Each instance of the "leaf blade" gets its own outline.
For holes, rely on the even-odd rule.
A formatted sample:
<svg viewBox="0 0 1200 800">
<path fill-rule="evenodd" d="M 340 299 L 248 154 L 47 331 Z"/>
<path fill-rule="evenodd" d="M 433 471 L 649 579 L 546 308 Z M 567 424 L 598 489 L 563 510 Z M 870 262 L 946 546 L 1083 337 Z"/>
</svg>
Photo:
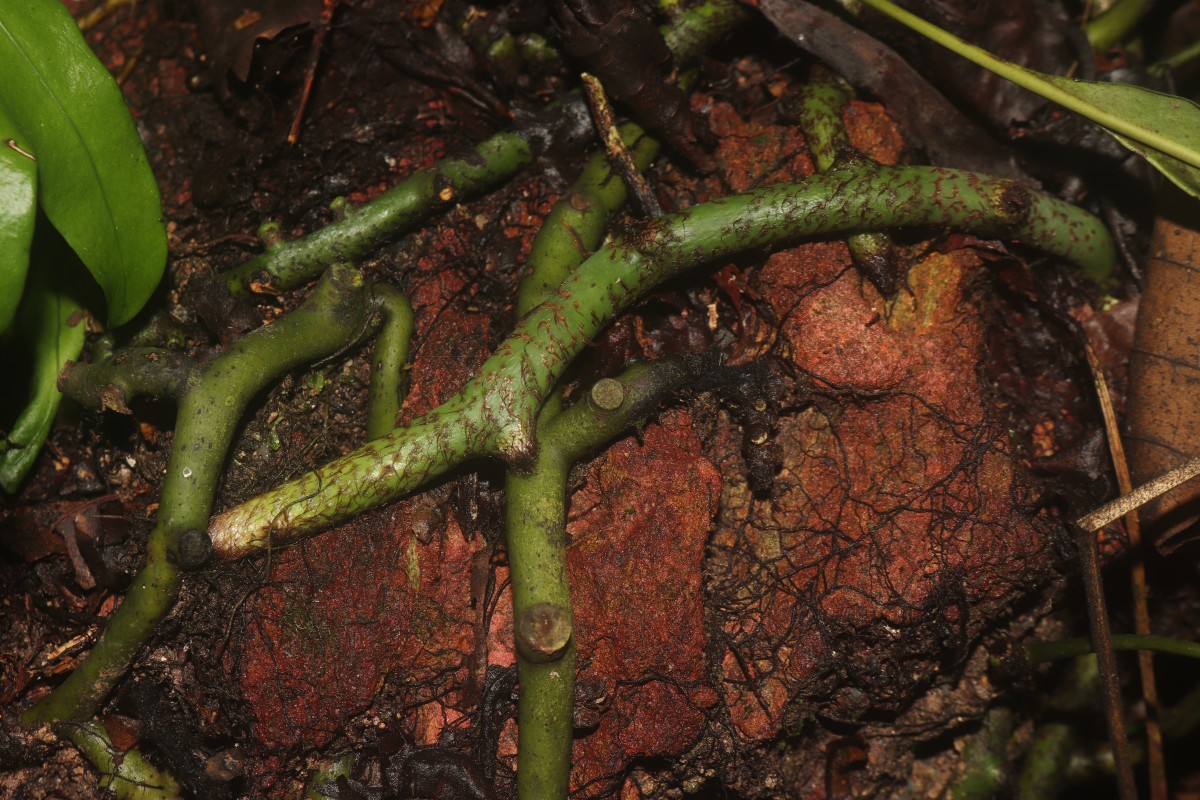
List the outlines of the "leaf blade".
<svg viewBox="0 0 1200 800">
<path fill-rule="evenodd" d="M 1160 93 L 1141 87 L 1123 84 L 1081 82 L 1053 76 L 1044 76 L 1054 83 L 1073 83 L 1071 90 L 1082 96 L 1090 98 L 1094 105 L 1106 104 L 1110 112 L 1138 114 L 1147 120 L 1144 126 L 1156 128 L 1160 135 L 1169 136 L 1200 154 L 1200 106 L 1184 98 Z M 1144 157 L 1175 185 L 1194 196 L 1200 196 L 1200 168 L 1160 148 L 1150 146 L 1109 126 L 1105 126 L 1114 137 L 1126 147 Z"/>
<path fill-rule="evenodd" d="M 8 0 L 0 6 L 0 72 L 6 76 L 0 84 L 0 107 L 30 142 L 30 150 L 38 160 L 38 197 L 45 214 L 76 251 L 105 293 L 110 324 L 119 325 L 131 319 L 149 298 L 161 278 L 166 258 L 166 241 L 158 189 L 133 122 L 116 83 L 88 47 L 71 16 L 57 0 Z"/>
<path fill-rule="evenodd" d="M 1132 85 L 1081 81 L 1041 73 L 998 58 L 984 50 L 968 43 L 886 0 L 860 0 L 867 5 L 975 63 L 1104 127 L 1124 145 L 1144 156 L 1170 180 L 1193 196 L 1200 196 L 1200 106 L 1184 98 L 1163 94 Z"/>
<path fill-rule="evenodd" d="M 21 139 L 15 127 L 0 109 L 0 333 L 7 329 L 15 317 L 28 272 L 36 212 L 36 162 L 21 148 Z"/>
<path fill-rule="evenodd" d="M 30 399 L 5 439 L 0 450 L 0 487 L 10 494 L 15 492 L 33 464 L 49 432 L 61 399 L 56 378 L 67 360 L 78 358 L 83 346 L 85 335 L 82 307 L 63 287 L 70 282 L 60 264 L 41 264 L 32 271 L 18 315 L 16 331 L 20 347 L 32 353 L 33 371 Z M 69 251 L 61 255 L 71 257 Z"/>
</svg>

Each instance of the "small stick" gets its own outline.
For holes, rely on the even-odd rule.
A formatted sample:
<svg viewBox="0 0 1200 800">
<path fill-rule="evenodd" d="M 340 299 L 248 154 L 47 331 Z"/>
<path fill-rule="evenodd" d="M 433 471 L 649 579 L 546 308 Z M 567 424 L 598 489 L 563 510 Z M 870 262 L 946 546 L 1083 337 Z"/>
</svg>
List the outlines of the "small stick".
<svg viewBox="0 0 1200 800">
<path fill-rule="evenodd" d="M 296 144 L 300 135 L 303 116 L 310 98 L 321 53 L 328 34 L 336 0 L 325 0 L 320 17 L 315 27 L 309 55 L 301 97 L 292 122 L 287 138 L 288 143 L 292 145 Z"/>
<path fill-rule="evenodd" d="M 1167 800 L 1168 793 L 1160 718 L 1160 709 L 1154 670 L 1154 656 L 1151 650 L 1142 650 L 1138 652 L 1139 668 L 1146 711 L 1146 731 L 1147 763 L 1151 800 Z M 1104 374 L 1095 352 L 1090 343 L 1085 343 L 1085 352 L 1095 383 L 1105 425 L 1112 460 L 1121 494 L 1129 494 L 1132 490 L 1132 482 L 1120 434 Z M 1131 587 L 1135 621 L 1135 632 L 1140 636 L 1150 636 L 1144 549 L 1141 536 L 1139 514 L 1131 510 L 1125 517 L 1132 557 L 1131 572 Z"/>
<path fill-rule="evenodd" d="M 145 49 L 140 49 L 129 57 L 119 73 L 114 79 L 119 86 L 123 86 L 138 64 Z"/>
<path fill-rule="evenodd" d="M 1076 521 L 1079 526 L 1090 532 L 1095 532 L 1117 519 L 1168 492 L 1200 474 L 1200 456 L 1197 456 L 1126 494 L 1099 507 Z"/>
<path fill-rule="evenodd" d="M 1113 758 L 1114 771 L 1120 800 L 1137 800 L 1137 793 L 1121 704 L 1120 683 L 1112 641 L 1102 584 L 1095 533 L 1075 525 L 1076 538 L 1086 598 L 1088 621 L 1102 689 L 1102 697 Z"/>
<path fill-rule="evenodd" d="M 638 170 L 624 143 L 615 123 L 613 112 L 600 80 L 585 71 L 581 75 L 585 95 L 594 123 L 601 135 L 613 169 L 621 176 L 642 216 L 659 217 L 663 212 L 646 179 Z"/>
<path fill-rule="evenodd" d="M 94 10 L 78 18 L 77 23 L 82 32 L 86 32 L 106 18 L 115 11 L 124 6 L 134 4 L 138 0 L 108 0 Z"/>
</svg>

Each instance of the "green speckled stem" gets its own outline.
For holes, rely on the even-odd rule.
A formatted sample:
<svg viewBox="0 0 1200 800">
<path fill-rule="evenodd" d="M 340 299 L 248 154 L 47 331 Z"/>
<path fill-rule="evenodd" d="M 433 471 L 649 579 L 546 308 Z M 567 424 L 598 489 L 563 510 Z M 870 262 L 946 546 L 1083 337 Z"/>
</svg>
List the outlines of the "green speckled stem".
<svg viewBox="0 0 1200 800">
<path fill-rule="evenodd" d="M 843 81 L 819 67 L 814 67 L 809 81 L 801 88 L 796 111 L 816 172 L 826 172 L 832 168 L 839 157 L 853 151 L 842 117 L 845 108 L 852 98 L 852 89 Z"/>
<path fill-rule="evenodd" d="M 109 792 L 119 800 L 175 800 L 183 796 L 183 790 L 174 777 L 150 764 L 137 749 L 117 751 L 102 723 L 94 721 L 84 723 L 72 723 L 61 726 L 65 735 L 71 739 L 100 773 L 99 788 L 107 797 Z"/>
<path fill-rule="evenodd" d="M 554 205 L 531 246 L 518 294 L 517 314 L 524 315 L 545 300 L 603 240 L 613 216 L 625 203 L 628 193 L 625 184 L 613 171 L 605 154 L 601 153 L 593 157 L 582 174 L 563 197 Z M 637 124 L 629 123 L 620 127 L 620 133 L 637 168 L 642 171 L 647 168 L 661 148 L 660 143 L 648 135 Z"/>
<path fill-rule="evenodd" d="M 1111 641 L 1113 649 L 1119 651 L 1135 651 L 1146 650 L 1200 659 L 1200 643 L 1163 636 L 1127 634 L 1112 634 Z M 1030 660 L 1036 663 L 1074 657 L 1093 652 L 1091 641 L 1086 638 L 1075 638 L 1052 642 L 1035 643 L 1028 648 Z"/>
<path fill-rule="evenodd" d="M 735 28 L 751 16 L 744 4 L 736 0 L 710 0 L 680 12 L 669 25 L 662 28 L 664 38 L 677 66 L 684 66 L 693 63 L 712 48 L 727 32 Z"/>
<path fill-rule="evenodd" d="M 135 347 L 112 353 L 93 363 L 68 363 L 58 380 L 59 390 L 84 406 L 98 410 L 106 408 L 129 414 L 127 402 L 136 396 L 167 397 L 177 399 L 188 387 L 196 368 L 194 362 L 185 355 L 177 351 L 151 347 Z"/>
<path fill-rule="evenodd" d="M 535 603 L 550 602 L 565 610 L 569 619 L 572 608 L 566 562 L 566 512 L 567 480 L 570 464 L 546 438 L 532 471 L 527 476 L 508 471 L 506 483 L 507 535 L 514 604 L 514 619 Z M 560 659 L 537 664 L 523 657 L 518 658 L 520 691 L 518 703 L 518 753 L 517 794 L 522 800 L 563 800 L 567 795 L 571 754 L 573 706 L 576 662 L 575 645 L 573 638 Z"/>
<path fill-rule="evenodd" d="M 498 133 L 479 144 L 466 156 L 444 158 L 431 167 L 413 174 L 377 198 L 346 212 L 345 217 L 299 239 L 274 243 L 265 252 L 225 274 L 226 285 L 235 293 L 244 293 L 248 280 L 265 273 L 271 287 L 285 289 L 301 285 L 312 279 L 334 262 L 355 262 L 416 222 L 470 195 L 499 184 L 533 162 L 534 150 L 527 138 L 518 133 Z"/>
<path fill-rule="evenodd" d="M 368 398 L 366 433 L 369 440 L 388 434 L 394 429 L 402 398 L 403 371 L 406 364 L 414 326 L 412 306 L 406 296 L 392 285 L 377 282 L 370 287 L 372 302 L 383 316 L 375 341 Z"/>
<path fill-rule="evenodd" d="M 411 424 L 319 469 L 214 517 L 209 528 L 217 555 L 233 559 L 262 549 L 270 539 L 278 544 L 292 541 L 395 499 L 456 464 L 475 456 L 498 456 L 518 470 L 530 470 L 535 450 L 533 431 L 539 408 L 570 363 L 617 315 L 658 284 L 705 262 L 803 237 L 912 226 L 961 228 L 980 235 L 1011 238 L 1076 263 L 1093 275 L 1109 273 L 1115 261 L 1112 239 L 1093 215 L 1010 181 L 942 168 L 878 166 L 866 171 L 838 169 L 799 183 L 782 184 L 698 205 L 688 211 L 652 220 L 592 255 L 552 296 L 524 317 L 511 335 L 456 396 Z"/>
<path fill-rule="evenodd" d="M 539 449 L 532 468 L 526 475 L 509 471 L 507 478 L 507 521 L 506 530 L 515 620 L 520 620 L 527 609 L 545 602 L 564 610 L 569 620 L 572 608 L 567 567 L 567 481 L 570 468 L 577 461 L 651 414 L 660 402 L 699 375 L 709 363 L 703 356 L 687 355 L 632 366 L 615 380 L 622 387 L 620 403 L 611 402 L 614 387 L 607 383 L 608 395 L 602 406 L 585 398 L 560 414 L 548 404 L 538 428 Z M 575 671 L 575 645 L 573 639 L 562 657 L 542 664 L 525 657 L 518 647 L 519 678 L 517 796 L 523 800 L 566 800 L 570 767 Z"/>
<path fill-rule="evenodd" d="M 514 602 L 514 621 L 540 602 L 561 608 L 569 625 L 572 609 L 566 559 L 566 520 L 567 480 L 571 464 L 581 455 L 578 438 L 580 429 L 609 438 L 614 434 L 592 422 L 574 423 L 589 409 L 583 402 L 560 417 L 559 395 L 554 395 L 538 416 L 538 453 L 532 470 L 527 474 L 506 470 L 507 523 L 506 528 Z M 603 241 L 614 213 L 626 202 L 628 190 L 603 153 L 594 156 L 579 178 L 551 210 L 532 245 L 518 292 L 517 313 L 523 316 L 543 302 Z M 572 724 L 576 662 L 575 643 L 573 638 L 560 658 L 542 663 L 519 655 L 518 750 L 518 796 L 524 800 L 563 800 L 568 793 L 571 756 Z M 644 170 L 658 153 L 660 144 L 632 122 L 619 130 L 637 169 Z M 566 424 L 551 425 L 565 416 Z"/>
<path fill-rule="evenodd" d="M 849 85 L 823 67 L 814 66 L 808 82 L 801 91 L 799 103 L 799 119 L 816 172 L 827 172 L 840 160 L 855 159 L 866 160 L 852 146 L 843 120 L 844 110 L 853 97 L 853 90 Z M 881 231 L 851 234 L 846 240 L 853 259 L 885 295 L 894 294 L 898 281 L 892 279 L 895 274 L 895 255 L 891 237 Z M 888 275 L 889 279 L 880 280 L 882 275 Z"/>
<path fill-rule="evenodd" d="M 369 315 L 361 273 L 346 265 L 334 265 L 302 306 L 277 321 L 247 335 L 195 374 L 180 400 L 170 461 L 163 484 L 158 520 L 148 540 L 146 560 L 96 646 L 61 686 L 30 709 L 23 718 L 27 724 L 84 719 L 93 715 L 178 596 L 182 574 L 167 556 L 177 538 L 187 529 L 204 529 L 208 520 L 227 451 L 245 407 L 265 386 L 286 372 L 344 348 L 365 332 Z"/>
</svg>

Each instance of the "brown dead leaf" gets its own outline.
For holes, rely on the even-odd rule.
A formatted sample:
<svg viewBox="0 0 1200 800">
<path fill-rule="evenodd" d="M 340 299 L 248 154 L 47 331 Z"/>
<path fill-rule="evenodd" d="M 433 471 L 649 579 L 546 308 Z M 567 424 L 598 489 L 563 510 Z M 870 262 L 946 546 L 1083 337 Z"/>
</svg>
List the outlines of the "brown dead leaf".
<svg viewBox="0 0 1200 800">
<path fill-rule="evenodd" d="M 314 25 L 321 19 L 326 0 L 209 0 L 195 3 L 195 11 L 199 22 L 198 33 L 214 75 L 222 82 L 230 71 L 242 82 L 249 78 L 257 41 L 276 39 L 284 32 L 295 28 Z"/>
<path fill-rule="evenodd" d="M 1129 458 L 1135 484 L 1143 484 L 1200 453 L 1200 407 L 1194 402 L 1200 382 L 1200 355 L 1195 336 L 1195 321 L 1200 309 L 1200 277 L 1195 266 L 1200 263 L 1200 227 L 1195 203 L 1180 199 L 1179 203 L 1167 201 L 1177 212 L 1174 218 L 1159 217 L 1156 221 L 1146 272 L 1145 290 L 1141 300 L 1130 367 L 1130 396 L 1128 402 Z M 1160 550 L 1173 550 L 1180 542 L 1171 539 L 1195 523 L 1200 514 L 1200 488 L 1192 481 L 1162 496 L 1143 508 L 1142 515 L 1148 538 L 1157 539 Z"/>
</svg>

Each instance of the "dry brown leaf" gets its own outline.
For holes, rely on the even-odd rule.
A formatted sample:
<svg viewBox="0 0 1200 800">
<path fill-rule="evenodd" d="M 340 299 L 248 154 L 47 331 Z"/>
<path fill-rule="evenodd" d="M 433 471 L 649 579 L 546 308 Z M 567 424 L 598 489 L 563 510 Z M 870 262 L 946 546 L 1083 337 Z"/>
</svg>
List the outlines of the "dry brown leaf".
<svg viewBox="0 0 1200 800">
<path fill-rule="evenodd" d="M 1163 207 L 1172 208 L 1172 215 L 1157 218 L 1146 271 L 1145 291 L 1141 301 L 1130 368 L 1130 397 L 1128 403 L 1129 457 L 1135 483 L 1145 483 L 1200 453 L 1200 404 L 1195 403 L 1200 385 L 1200 342 L 1196 334 L 1196 321 L 1200 314 L 1200 246 L 1198 205 L 1173 193 Z M 1175 537 L 1200 518 L 1200 486 L 1190 482 L 1148 503 L 1141 512 L 1149 537 L 1156 539 L 1160 550 L 1171 551 L 1181 543 Z"/>
</svg>

